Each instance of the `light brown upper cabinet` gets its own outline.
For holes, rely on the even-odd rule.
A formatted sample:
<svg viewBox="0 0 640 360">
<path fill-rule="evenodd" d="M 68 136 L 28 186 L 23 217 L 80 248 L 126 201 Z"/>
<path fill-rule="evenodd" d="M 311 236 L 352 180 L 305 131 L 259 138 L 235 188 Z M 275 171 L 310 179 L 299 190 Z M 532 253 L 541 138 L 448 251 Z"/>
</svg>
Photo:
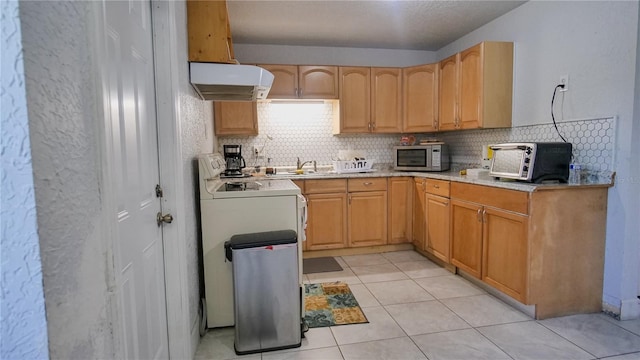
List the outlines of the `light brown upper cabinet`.
<svg viewBox="0 0 640 360">
<path fill-rule="evenodd" d="M 198 62 L 237 63 L 234 54 L 226 1 L 200 1 L 188 0 L 187 5 L 188 43 L 189 61 Z"/>
<path fill-rule="evenodd" d="M 402 126 L 402 132 L 432 132 L 438 130 L 438 64 L 426 64 L 402 69 L 403 85 L 404 120 Z"/>
<path fill-rule="evenodd" d="M 340 113 L 339 123 L 334 129 L 334 133 L 400 133 L 402 129 L 402 73 L 400 68 L 339 67 Z"/>
<path fill-rule="evenodd" d="M 438 113 L 439 125 L 438 123 L 439 130 L 451 130 L 457 128 L 458 80 L 458 63 L 459 53 L 442 60 L 439 64 L 439 102 Z"/>
<path fill-rule="evenodd" d="M 371 131 L 370 102 L 371 72 L 369 67 L 339 67 L 339 94 L 340 104 L 339 133 L 366 133 Z"/>
<path fill-rule="evenodd" d="M 371 131 L 378 133 L 398 133 L 402 132 L 402 70 L 399 68 L 371 68 Z"/>
<path fill-rule="evenodd" d="M 216 136 L 225 135 L 258 135 L 257 106 L 257 102 L 231 101 L 217 101 L 213 103 L 214 109 L 214 132 Z"/>
<path fill-rule="evenodd" d="M 274 74 L 274 80 L 268 96 L 269 99 L 338 99 L 338 66 L 268 65 L 258 65 Z"/>
<path fill-rule="evenodd" d="M 439 64 L 439 130 L 510 127 L 512 115 L 513 65 L 513 43 L 507 42 L 483 42 L 479 44 L 443 60 Z"/>
</svg>

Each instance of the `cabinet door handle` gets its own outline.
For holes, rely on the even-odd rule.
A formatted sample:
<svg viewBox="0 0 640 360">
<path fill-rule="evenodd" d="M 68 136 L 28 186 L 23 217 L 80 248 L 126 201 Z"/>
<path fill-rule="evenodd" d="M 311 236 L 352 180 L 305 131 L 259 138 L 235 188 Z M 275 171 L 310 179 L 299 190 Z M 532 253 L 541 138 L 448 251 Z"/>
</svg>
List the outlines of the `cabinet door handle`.
<svg viewBox="0 0 640 360">
<path fill-rule="evenodd" d="M 348 198 L 348 204 L 351 205 L 351 202 L 352 198 L 350 195 Z"/>
<path fill-rule="evenodd" d="M 302 88 L 299 88 L 299 92 L 298 97 L 301 98 L 303 97 L 303 92 Z"/>
<path fill-rule="evenodd" d="M 435 184 L 434 185 L 433 187 L 437 189 L 441 188 L 438 186 L 440 185 Z"/>
<path fill-rule="evenodd" d="M 486 220 L 486 210 L 483 209 L 482 214 L 482 222 L 484 223 L 488 222 Z"/>
<path fill-rule="evenodd" d="M 364 182 L 363 185 L 367 186 L 372 185 L 373 185 L 373 182 Z"/>
<path fill-rule="evenodd" d="M 477 211 L 477 220 L 480 222 L 482 222 L 482 211 L 483 210 L 479 209 Z"/>
</svg>

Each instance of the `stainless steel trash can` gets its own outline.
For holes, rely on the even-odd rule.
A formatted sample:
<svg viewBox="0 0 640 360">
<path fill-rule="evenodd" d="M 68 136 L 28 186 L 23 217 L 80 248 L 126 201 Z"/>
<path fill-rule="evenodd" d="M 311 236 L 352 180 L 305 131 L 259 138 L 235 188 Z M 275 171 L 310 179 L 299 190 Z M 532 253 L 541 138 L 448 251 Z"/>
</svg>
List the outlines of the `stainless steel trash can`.
<svg viewBox="0 0 640 360">
<path fill-rule="evenodd" d="M 235 235 L 225 243 L 226 257 L 232 262 L 234 293 L 235 331 L 235 350 L 238 355 L 297 347 L 301 346 L 301 294 L 298 268 L 299 264 L 298 253 L 297 233 L 292 230 L 275 231 Z"/>
</svg>

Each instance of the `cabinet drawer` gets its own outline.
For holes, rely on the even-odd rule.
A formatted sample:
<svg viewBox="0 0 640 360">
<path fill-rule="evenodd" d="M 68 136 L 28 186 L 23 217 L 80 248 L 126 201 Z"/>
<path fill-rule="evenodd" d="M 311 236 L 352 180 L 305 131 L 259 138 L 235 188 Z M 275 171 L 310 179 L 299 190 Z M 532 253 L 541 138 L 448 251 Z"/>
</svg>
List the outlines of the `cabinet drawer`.
<svg viewBox="0 0 640 360">
<path fill-rule="evenodd" d="M 387 191 L 387 182 L 386 178 L 353 178 L 348 180 L 348 192 L 374 191 Z"/>
<path fill-rule="evenodd" d="M 346 179 L 327 179 L 325 180 L 305 180 L 305 194 L 324 193 L 331 193 L 346 192 L 347 188 L 347 183 Z"/>
<path fill-rule="evenodd" d="M 426 179 L 426 192 L 430 194 L 437 195 L 448 198 L 450 194 L 450 181 L 431 179 Z"/>
<path fill-rule="evenodd" d="M 499 188 L 488 186 L 477 185 L 455 182 L 451 182 L 451 198 L 458 199 L 506 210 L 524 214 L 528 214 L 528 193 L 526 192 Z"/>
</svg>

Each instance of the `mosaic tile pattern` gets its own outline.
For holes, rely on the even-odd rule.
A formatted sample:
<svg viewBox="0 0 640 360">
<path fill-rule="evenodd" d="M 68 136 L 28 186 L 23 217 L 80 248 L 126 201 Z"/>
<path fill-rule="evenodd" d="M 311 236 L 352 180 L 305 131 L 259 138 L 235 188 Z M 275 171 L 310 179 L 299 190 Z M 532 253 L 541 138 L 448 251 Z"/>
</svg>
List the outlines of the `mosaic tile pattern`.
<svg viewBox="0 0 640 360">
<path fill-rule="evenodd" d="M 332 135 L 333 108 L 331 103 L 315 103 L 285 104 L 258 102 L 259 136 L 228 136 L 219 138 L 219 152 L 224 144 L 240 144 L 248 166 L 266 166 L 267 158 L 271 158 L 270 166 L 294 166 L 298 157 L 303 161 L 314 160 L 320 165 L 331 165 L 340 150 L 361 150 L 368 159 L 375 159 L 377 164 L 389 164 L 393 163 L 392 148 L 399 143 L 400 134 L 372 134 Z M 449 144 L 453 164 L 462 164 L 460 168 L 480 166 L 483 145 L 507 142 L 540 142 L 561 141 L 552 123 L 501 129 L 472 130 L 436 133 L 435 136 Z M 558 130 L 573 145 L 574 162 L 581 164 L 583 169 L 589 172 L 607 172 L 614 171 L 616 126 L 616 117 L 558 122 Z M 254 146 L 264 150 L 262 159 L 253 156 Z M 435 134 L 418 134 L 416 138 L 433 138 Z"/>
<path fill-rule="evenodd" d="M 573 161 L 582 165 L 582 168 L 588 171 L 614 171 L 615 129 L 616 121 L 614 117 L 608 118 L 586 120 L 568 121 L 558 123 L 558 129 L 568 142 L 573 143 Z M 502 129 L 473 130 L 439 133 L 438 137 L 450 145 L 452 154 L 452 163 L 479 164 L 482 154 L 483 145 L 507 142 L 562 142 L 553 124 L 543 124 Z"/>
<path fill-rule="evenodd" d="M 320 165 L 331 165 L 333 160 L 337 160 L 338 150 L 361 150 L 366 158 L 375 159 L 377 163 L 392 163 L 392 148 L 399 142 L 400 134 L 378 135 L 365 134 L 343 135 L 332 135 L 333 108 L 331 103 L 296 104 L 295 103 L 283 104 L 260 102 L 258 106 L 258 117 L 259 135 L 251 137 L 229 136 L 219 138 L 219 152 L 224 144 L 242 144 L 242 152 L 249 167 L 255 164 L 262 166 L 266 165 L 266 159 L 271 158 L 271 166 L 295 166 L 298 156 L 302 161 L 315 160 Z M 264 147 L 264 159 L 256 159 L 252 154 L 253 146 Z M 273 140 L 268 140 L 267 135 L 271 136 Z"/>
</svg>

